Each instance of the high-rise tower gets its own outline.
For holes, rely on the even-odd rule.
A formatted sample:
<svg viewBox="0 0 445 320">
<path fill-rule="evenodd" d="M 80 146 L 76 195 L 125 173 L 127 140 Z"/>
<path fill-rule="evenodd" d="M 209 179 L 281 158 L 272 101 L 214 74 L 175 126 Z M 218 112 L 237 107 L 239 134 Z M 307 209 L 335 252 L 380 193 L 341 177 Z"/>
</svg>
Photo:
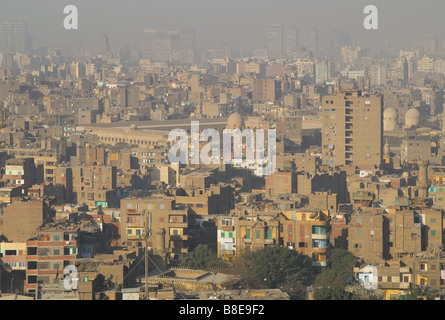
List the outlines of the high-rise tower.
<svg viewBox="0 0 445 320">
<path fill-rule="evenodd" d="M 380 167 L 382 163 L 383 109 L 383 96 L 379 95 L 370 96 L 361 94 L 361 91 L 355 90 L 341 90 L 339 95 L 325 96 L 322 99 L 322 154 L 323 164 L 331 166 L 335 166 L 352 165 L 365 168 Z"/>
</svg>

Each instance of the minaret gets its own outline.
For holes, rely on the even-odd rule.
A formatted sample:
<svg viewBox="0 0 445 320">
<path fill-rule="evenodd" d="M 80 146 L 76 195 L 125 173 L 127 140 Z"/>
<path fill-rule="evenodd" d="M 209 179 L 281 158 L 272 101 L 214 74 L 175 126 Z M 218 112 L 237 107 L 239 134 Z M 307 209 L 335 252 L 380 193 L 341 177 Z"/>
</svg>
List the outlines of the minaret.
<svg viewBox="0 0 445 320">
<path fill-rule="evenodd" d="M 389 159 L 390 157 L 390 147 L 388 141 L 388 140 L 387 138 L 384 146 L 384 159 Z"/>
<path fill-rule="evenodd" d="M 419 160 L 418 163 L 419 170 L 418 173 L 417 181 L 418 197 L 423 199 L 427 198 L 428 184 L 428 180 L 427 169 L 429 162 L 426 160 Z"/>
<path fill-rule="evenodd" d="M 387 138 L 383 149 L 383 162 L 385 167 L 389 169 L 389 167 L 391 167 L 392 162 L 390 150 L 390 146 L 388 142 L 388 140 Z"/>
</svg>

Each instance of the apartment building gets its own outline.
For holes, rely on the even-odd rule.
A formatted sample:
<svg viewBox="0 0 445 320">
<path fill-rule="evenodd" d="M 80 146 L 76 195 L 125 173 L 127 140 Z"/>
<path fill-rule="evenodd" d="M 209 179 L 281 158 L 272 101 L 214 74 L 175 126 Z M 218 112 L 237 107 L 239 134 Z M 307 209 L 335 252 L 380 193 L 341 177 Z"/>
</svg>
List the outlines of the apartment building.
<svg viewBox="0 0 445 320">
<path fill-rule="evenodd" d="M 175 197 L 176 203 L 182 205 L 190 210 L 197 215 L 202 215 L 221 214 L 228 213 L 234 206 L 233 189 L 230 185 L 222 184 L 218 184 L 216 185 L 211 185 L 207 188 L 186 187 L 175 190 Z"/>
<path fill-rule="evenodd" d="M 254 79 L 253 90 L 253 100 L 260 101 L 270 101 L 272 102 L 281 99 L 282 94 L 281 87 L 281 82 L 277 80 L 273 79 Z"/>
<path fill-rule="evenodd" d="M 189 214 L 188 210 L 180 208 L 176 203 L 175 198 L 162 195 L 153 195 L 152 197 L 146 198 L 126 198 L 121 200 L 121 234 L 122 244 L 128 247 L 145 247 L 146 228 L 151 231 L 148 241 L 148 246 L 153 249 L 154 254 L 161 256 L 168 264 L 177 264 L 190 249 L 192 235 L 190 231 L 195 223 L 195 219 Z"/>
<path fill-rule="evenodd" d="M 25 292 L 32 293 L 40 287 L 49 287 L 56 291 L 71 290 L 63 286 L 64 268 L 70 265 L 75 265 L 76 259 L 81 258 L 94 258 L 94 255 L 103 249 L 103 244 L 100 227 L 91 219 L 78 219 L 74 224 L 66 220 L 56 223 L 49 223 L 43 226 L 37 231 L 35 236 L 26 241 L 27 253 L 27 263 L 25 287 Z"/>
<path fill-rule="evenodd" d="M 15 186 L 19 185 L 25 188 L 29 187 L 38 182 L 37 171 L 33 158 L 26 158 L 20 159 L 12 158 L 5 161 L 5 172 L 1 179 L 6 185 Z"/>
<path fill-rule="evenodd" d="M 382 142 L 383 128 L 383 96 L 364 96 L 360 91 L 354 90 L 343 90 L 340 95 L 332 96 L 324 96 L 322 100 L 322 156 L 323 164 L 331 166 L 339 166 L 352 165 L 360 167 L 379 167 L 382 163 L 382 156 L 383 146 Z"/>
<path fill-rule="evenodd" d="M 375 210 L 358 212 L 354 213 L 351 217 L 351 222 L 348 227 L 348 250 L 358 257 L 362 259 L 367 263 L 383 263 L 388 260 L 399 260 L 411 256 L 417 252 L 429 250 L 437 250 L 443 243 L 443 234 L 442 229 L 443 225 L 442 210 L 427 208 L 411 209 L 409 208 L 393 210 L 388 214 L 384 214 L 380 213 Z"/>
<path fill-rule="evenodd" d="M 240 216 L 240 217 L 233 217 L 233 225 L 235 232 L 232 236 L 235 238 L 236 250 L 236 254 L 241 254 L 245 252 L 249 252 L 271 246 L 280 245 L 280 222 L 277 218 L 265 217 Z M 230 231 L 227 230 L 228 234 L 228 238 L 230 238 Z M 226 230 L 221 230 L 225 234 Z M 224 234 L 220 234 L 221 238 L 226 238 L 221 236 Z"/>
<path fill-rule="evenodd" d="M 281 220 L 282 225 L 282 232 L 283 244 L 289 248 L 295 250 L 312 258 L 312 266 L 318 268 L 327 266 L 329 258 L 328 249 L 330 245 L 330 217 L 327 211 L 290 210 L 292 211 L 283 211 L 284 220 Z"/>
<path fill-rule="evenodd" d="M 3 209 L 3 224 L 0 228 L 2 228 L 1 234 L 3 234 L 9 241 L 16 242 L 24 242 L 33 236 L 37 229 L 48 219 L 52 216 L 49 204 L 41 200 L 27 200 L 20 198 L 13 198 L 13 201 Z"/>
</svg>

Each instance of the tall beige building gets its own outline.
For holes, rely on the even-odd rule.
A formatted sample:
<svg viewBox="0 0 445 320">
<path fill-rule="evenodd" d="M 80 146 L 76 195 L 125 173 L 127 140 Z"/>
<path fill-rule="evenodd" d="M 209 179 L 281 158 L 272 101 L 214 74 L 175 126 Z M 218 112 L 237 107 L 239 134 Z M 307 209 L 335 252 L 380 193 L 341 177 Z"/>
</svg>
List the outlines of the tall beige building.
<svg viewBox="0 0 445 320">
<path fill-rule="evenodd" d="M 364 168 L 368 168 L 381 165 L 382 161 L 383 110 L 383 97 L 379 95 L 373 96 L 362 95 L 361 91 L 355 90 L 343 90 L 339 95 L 333 96 L 324 96 L 322 100 L 322 154 L 323 164 L 331 166 L 335 166 L 352 165 Z"/>
</svg>

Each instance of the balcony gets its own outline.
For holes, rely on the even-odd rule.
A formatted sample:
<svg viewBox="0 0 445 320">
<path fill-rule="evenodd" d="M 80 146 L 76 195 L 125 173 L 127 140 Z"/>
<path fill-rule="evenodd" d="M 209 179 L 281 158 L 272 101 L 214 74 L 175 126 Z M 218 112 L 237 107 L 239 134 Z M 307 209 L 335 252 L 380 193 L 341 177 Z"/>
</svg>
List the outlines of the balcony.
<svg viewBox="0 0 445 320">
<path fill-rule="evenodd" d="M 126 224 L 127 228 L 142 228 L 142 227 L 141 223 L 133 222 L 127 222 Z"/>
<path fill-rule="evenodd" d="M 315 240 L 327 240 L 328 238 L 328 234 L 312 234 L 312 239 Z"/>
<path fill-rule="evenodd" d="M 175 241 L 185 241 L 189 240 L 189 235 L 170 235 L 170 240 Z"/>
<path fill-rule="evenodd" d="M 271 245 L 275 244 L 275 239 L 265 239 L 264 242 L 266 245 Z"/>
<path fill-rule="evenodd" d="M 127 235 L 127 240 L 143 240 L 143 236 L 141 235 Z"/>
<path fill-rule="evenodd" d="M 328 261 L 312 261 L 312 266 L 315 267 L 327 267 L 328 265 Z"/>
<path fill-rule="evenodd" d="M 312 251 L 315 253 L 327 253 L 327 248 L 314 247 L 313 246 Z"/>
<path fill-rule="evenodd" d="M 243 243 L 251 244 L 252 243 L 252 239 L 247 238 L 243 238 Z"/>
<path fill-rule="evenodd" d="M 169 224 L 171 227 L 180 228 L 186 228 L 188 227 L 188 223 L 186 222 L 174 222 L 170 221 Z"/>
</svg>

